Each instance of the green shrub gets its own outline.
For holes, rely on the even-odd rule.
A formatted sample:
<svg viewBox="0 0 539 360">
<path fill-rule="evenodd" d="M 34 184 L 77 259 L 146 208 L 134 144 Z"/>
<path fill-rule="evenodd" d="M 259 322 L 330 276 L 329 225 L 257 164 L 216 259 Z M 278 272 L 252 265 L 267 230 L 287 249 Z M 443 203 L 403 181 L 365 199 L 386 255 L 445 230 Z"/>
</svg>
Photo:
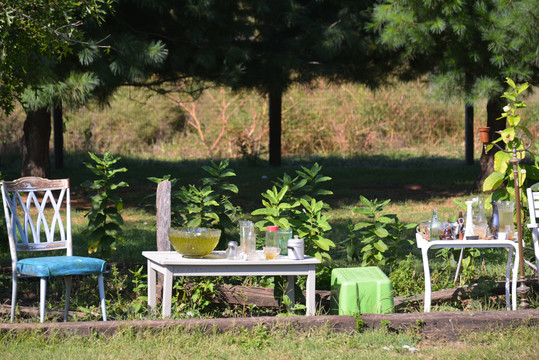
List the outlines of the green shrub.
<svg viewBox="0 0 539 360">
<path fill-rule="evenodd" d="M 93 192 L 91 197 L 92 203 L 92 207 L 90 211 L 85 214 L 89 221 L 87 229 L 83 230 L 83 235 L 87 236 L 90 240 L 88 247 L 88 253 L 99 252 L 102 257 L 109 257 L 112 252 L 116 249 L 117 244 L 124 241 L 122 227 L 123 223 L 123 219 L 120 212 L 123 208 L 123 201 L 120 197 L 115 195 L 115 190 L 129 185 L 125 182 L 113 183 L 112 180 L 114 176 L 121 172 L 126 172 L 127 168 L 115 168 L 114 165 L 122 158 L 113 156 L 109 153 L 105 152 L 102 158 L 90 152 L 89 154 L 91 158 L 95 163 L 84 163 L 86 167 L 92 171 L 98 178 L 93 181 L 85 181 L 80 185 Z"/>
<path fill-rule="evenodd" d="M 326 202 L 316 199 L 321 196 L 332 195 L 331 191 L 320 188 L 320 184 L 332 179 L 320 173 L 322 167 L 316 163 L 309 169 L 302 166 L 300 170 L 295 171 L 297 175 L 294 179 L 285 173 L 273 187 L 262 194 L 262 205 L 265 207 L 254 210 L 251 214 L 255 216 L 263 216 L 264 218 L 256 223 L 256 227 L 263 231 L 268 225 L 275 225 L 281 228 L 290 229 L 305 241 L 305 253 L 319 259 L 325 259 L 330 260 L 329 250 L 335 246 L 334 242 L 326 237 L 331 228 L 327 213 L 330 207 Z"/>
<path fill-rule="evenodd" d="M 416 224 L 405 224 L 401 223 L 396 214 L 383 214 L 385 207 L 389 204 L 390 200 L 380 201 L 376 199 L 371 201 L 362 196 L 360 198 L 362 206 L 354 210 L 355 213 L 360 214 L 367 218 L 367 221 L 361 221 L 353 224 L 350 220 L 347 253 L 347 257 L 348 261 L 361 261 L 363 266 L 373 265 L 377 266 L 381 266 L 394 263 L 402 250 L 407 245 L 413 244 L 413 240 L 402 239 L 403 230 L 416 228 Z"/>
</svg>

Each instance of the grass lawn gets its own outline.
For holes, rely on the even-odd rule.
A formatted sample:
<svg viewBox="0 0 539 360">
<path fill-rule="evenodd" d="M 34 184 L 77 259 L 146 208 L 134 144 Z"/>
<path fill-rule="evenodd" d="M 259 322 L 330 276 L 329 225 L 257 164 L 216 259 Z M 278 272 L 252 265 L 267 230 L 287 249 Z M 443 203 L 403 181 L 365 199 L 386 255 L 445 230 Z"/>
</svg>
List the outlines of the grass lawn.
<svg viewBox="0 0 539 360">
<path fill-rule="evenodd" d="M 240 330 L 230 333 L 209 335 L 200 331 L 184 331 L 178 328 L 165 331 L 131 330 L 121 331 L 110 337 L 96 335 L 84 336 L 54 334 L 47 336 L 37 333 L 0 334 L 2 345 L 1 359 L 23 358 L 28 359 L 148 359 L 236 359 L 240 358 L 261 359 L 392 359 L 410 358 L 431 359 L 529 359 L 535 357 L 539 335 L 535 328 L 521 327 L 505 331 L 494 332 L 472 333 L 462 336 L 458 341 L 442 342 L 431 339 L 422 339 L 415 334 L 395 334 L 380 330 L 361 333 L 335 333 L 323 328 L 313 330 L 307 333 L 297 333 L 293 330 L 282 329 L 270 330 L 262 327 L 251 331 Z"/>
</svg>

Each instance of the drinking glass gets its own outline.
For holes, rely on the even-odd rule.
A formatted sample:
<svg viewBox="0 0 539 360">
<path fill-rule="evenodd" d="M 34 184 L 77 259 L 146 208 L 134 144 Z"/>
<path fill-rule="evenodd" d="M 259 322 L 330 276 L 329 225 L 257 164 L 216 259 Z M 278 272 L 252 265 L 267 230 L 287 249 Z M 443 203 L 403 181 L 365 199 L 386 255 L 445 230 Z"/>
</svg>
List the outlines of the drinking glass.
<svg viewBox="0 0 539 360">
<path fill-rule="evenodd" d="M 281 254 L 283 255 L 287 255 L 287 250 L 288 242 L 292 237 L 292 229 L 280 229 L 279 232 L 279 245 L 281 250 Z"/>
<path fill-rule="evenodd" d="M 499 221 L 499 227 L 500 231 L 506 231 L 508 239 L 512 239 L 514 232 L 514 223 L 513 219 L 514 207 L 514 201 L 497 201 Z"/>
</svg>

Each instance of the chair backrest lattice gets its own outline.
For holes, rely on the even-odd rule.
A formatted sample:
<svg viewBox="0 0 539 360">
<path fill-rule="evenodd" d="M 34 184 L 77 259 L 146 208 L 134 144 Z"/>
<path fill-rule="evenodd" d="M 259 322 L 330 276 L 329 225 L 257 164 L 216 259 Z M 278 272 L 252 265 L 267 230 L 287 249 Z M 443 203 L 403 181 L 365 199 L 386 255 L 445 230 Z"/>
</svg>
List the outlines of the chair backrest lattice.
<svg viewBox="0 0 539 360">
<path fill-rule="evenodd" d="M 2 183 L 2 195 L 9 239 L 12 256 L 16 259 L 16 252 L 23 251 L 42 251 L 67 249 L 67 255 L 72 255 L 69 179 L 52 180 L 36 177 L 26 177 L 13 181 L 6 181 Z"/>
<path fill-rule="evenodd" d="M 533 226 L 537 224 L 537 220 L 539 216 L 539 183 L 536 183 L 528 188 L 527 191 L 528 202 L 529 208 L 529 213 L 530 217 L 529 221 L 532 226 L 533 224 Z"/>
</svg>

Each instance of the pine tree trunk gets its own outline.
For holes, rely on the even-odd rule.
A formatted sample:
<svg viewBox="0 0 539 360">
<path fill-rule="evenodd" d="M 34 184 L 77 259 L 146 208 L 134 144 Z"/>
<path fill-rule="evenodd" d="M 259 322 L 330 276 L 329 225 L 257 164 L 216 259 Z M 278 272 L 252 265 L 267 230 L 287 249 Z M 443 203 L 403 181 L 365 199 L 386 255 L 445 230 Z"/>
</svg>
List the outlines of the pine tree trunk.
<svg viewBox="0 0 539 360">
<path fill-rule="evenodd" d="M 474 126 L 474 104 L 466 104 L 465 107 L 465 161 L 466 165 L 474 165 L 474 136 L 473 132 Z"/>
<path fill-rule="evenodd" d="M 46 109 L 40 109 L 36 111 L 28 111 L 23 128 L 22 147 L 22 163 L 21 176 L 30 176 L 49 177 L 50 173 L 49 143 L 51 132 L 51 117 L 50 112 Z"/>
<path fill-rule="evenodd" d="M 63 109 L 61 103 L 54 107 L 53 112 L 53 116 L 54 152 L 54 159 L 55 169 L 62 169 L 64 161 L 63 143 L 64 145 L 63 136 Z"/>
<path fill-rule="evenodd" d="M 282 103 L 282 91 L 279 89 L 270 92 L 268 97 L 269 107 L 269 162 L 270 166 L 281 167 L 281 123 L 282 115 L 281 111 Z"/>
<path fill-rule="evenodd" d="M 501 97 L 495 96 L 488 100 L 487 107 L 487 126 L 490 127 L 489 135 L 491 143 L 492 142 L 501 136 L 497 132 L 506 128 L 506 123 L 505 119 L 496 120 L 501 116 L 505 102 Z M 480 172 L 476 182 L 476 185 L 479 190 L 482 190 L 484 180 L 493 172 L 494 158 L 495 153 L 499 150 L 494 146 L 487 154 L 483 149 L 480 160 Z"/>
</svg>

